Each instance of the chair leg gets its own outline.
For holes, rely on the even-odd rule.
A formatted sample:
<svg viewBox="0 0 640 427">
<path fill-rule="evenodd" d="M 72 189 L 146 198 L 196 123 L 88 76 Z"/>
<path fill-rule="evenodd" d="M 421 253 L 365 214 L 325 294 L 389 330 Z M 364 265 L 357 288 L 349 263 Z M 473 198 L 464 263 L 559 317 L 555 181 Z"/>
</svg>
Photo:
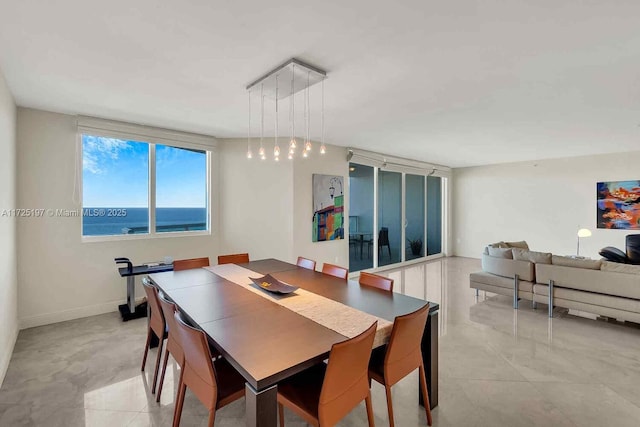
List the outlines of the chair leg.
<svg viewBox="0 0 640 427">
<path fill-rule="evenodd" d="M 391 259 L 391 254 L 390 245 L 387 245 L 388 249 L 389 256 Z"/>
<path fill-rule="evenodd" d="M 181 379 L 178 394 L 176 401 L 174 412 L 174 416 L 173 427 L 179 427 L 186 391 L 186 385 L 183 384 L 182 377 Z"/>
<path fill-rule="evenodd" d="M 419 369 L 420 384 L 425 408 L 426 412 L 428 426 L 432 426 L 432 418 L 428 393 L 424 365 L 425 364 L 421 363 Z"/>
<path fill-rule="evenodd" d="M 278 402 L 278 411 L 279 423 L 280 427 L 284 427 L 285 426 L 284 417 L 284 405 Z"/>
<path fill-rule="evenodd" d="M 367 413 L 368 423 L 369 427 L 375 427 L 373 412 L 372 407 L 371 393 L 369 391 L 365 401 Z"/>
<path fill-rule="evenodd" d="M 144 371 L 146 365 L 146 361 L 150 344 L 151 340 L 151 336 L 152 332 L 150 328 L 148 331 L 147 339 L 145 345 L 141 369 L 141 371 Z"/>
<path fill-rule="evenodd" d="M 215 408 L 210 411 L 209 416 L 208 423 L 208 427 L 214 427 L 216 409 Z"/>
<path fill-rule="evenodd" d="M 156 402 L 160 402 L 161 394 L 163 388 L 163 384 L 167 367 L 169 352 L 168 346 L 169 345 L 165 346 L 165 354 L 163 366 L 159 382 L 157 394 L 156 398 Z"/>
<path fill-rule="evenodd" d="M 394 427 L 395 426 L 394 419 L 392 403 L 391 388 L 392 387 L 386 384 L 385 385 L 385 389 L 387 404 L 388 409 L 389 425 L 390 427 Z"/>
<path fill-rule="evenodd" d="M 157 382 L 158 375 L 160 366 L 160 362 L 162 357 L 162 349 L 164 341 L 165 340 L 161 339 L 159 341 L 158 348 L 158 352 L 156 360 L 156 364 L 154 373 L 152 389 L 152 394 L 155 394 Z"/>
</svg>

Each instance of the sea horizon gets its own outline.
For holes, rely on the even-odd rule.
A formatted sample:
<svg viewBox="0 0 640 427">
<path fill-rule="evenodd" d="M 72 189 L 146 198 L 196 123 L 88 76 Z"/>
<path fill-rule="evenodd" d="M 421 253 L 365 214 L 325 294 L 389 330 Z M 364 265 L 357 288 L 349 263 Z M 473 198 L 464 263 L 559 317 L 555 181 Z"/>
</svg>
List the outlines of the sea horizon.
<svg viewBox="0 0 640 427">
<path fill-rule="evenodd" d="M 82 211 L 83 223 L 83 236 L 94 236 L 149 233 L 149 209 L 145 207 L 84 207 Z M 156 232 L 164 232 L 206 230 L 207 218 L 207 208 L 164 207 L 156 209 Z"/>
</svg>

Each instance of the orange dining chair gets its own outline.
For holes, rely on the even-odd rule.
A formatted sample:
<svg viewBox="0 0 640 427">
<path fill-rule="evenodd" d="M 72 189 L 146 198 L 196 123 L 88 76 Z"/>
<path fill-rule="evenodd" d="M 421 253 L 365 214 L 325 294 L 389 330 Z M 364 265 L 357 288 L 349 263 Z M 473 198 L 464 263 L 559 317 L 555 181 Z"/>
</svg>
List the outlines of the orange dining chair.
<svg viewBox="0 0 640 427">
<path fill-rule="evenodd" d="M 395 318 L 388 346 L 379 347 L 372 352 L 369 368 L 369 377 L 385 386 L 390 427 L 394 427 L 394 421 L 391 392 L 391 387 L 418 367 L 419 371 L 419 380 L 427 417 L 428 426 L 432 426 L 432 418 L 431 414 L 421 347 L 421 342 L 429 310 L 429 303 L 422 308 L 412 313 Z"/>
<path fill-rule="evenodd" d="M 173 426 L 179 427 L 187 386 L 202 403 L 209 411 L 208 427 L 212 427 L 214 423 L 216 410 L 243 397 L 245 392 L 245 380 L 223 357 L 213 360 L 205 333 L 201 330 L 187 325 L 182 319 L 178 311 L 174 315 L 176 328 L 184 353 L 184 365 L 181 371 L 175 408 Z"/>
<path fill-rule="evenodd" d="M 310 424 L 314 426 L 333 426 L 364 400 L 366 405 L 367 415 L 369 427 L 374 427 L 374 421 L 367 369 L 378 322 L 374 322 L 366 331 L 351 339 L 333 345 L 329 357 L 328 364 L 320 363 L 312 367 L 278 383 L 278 407 L 280 423 L 280 427 L 284 427 L 284 406 L 286 406 Z"/>
<path fill-rule="evenodd" d="M 239 253 L 241 254 L 236 254 L 222 255 L 218 256 L 218 264 L 226 264 L 231 263 L 235 264 L 246 263 L 250 262 L 248 253 Z"/>
<path fill-rule="evenodd" d="M 360 272 L 359 281 L 360 285 L 362 285 L 380 289 L 390 292 L 393 292 L 393 288 L 394 280 L 386 277 L 362 271 Z"/>
<path fill-rule="evenodd" d="M 299 257 L 298 256 L 296 265 L 310 270 L 314 270 L 315 271 L 316 266 L 316 262 L 312 260 L 303 257 Z"/>
<path fill-rule="evenodd" d="M 179 260 L 175 260 L 173 263 L 173 270 L 176 271 L 206 267 L 210 265 L 208 257 L 204 257 L 200 258 L 187 259 Z"/>
<path fill-rule="evenodd" d="M 144 371 L 149 348 L 153 334 L 155 334 L 159 341 L 158 349 L 152 387 L 152 393 L 155 393 L 157 378 L 161 360 L 163 343 L 166 336 L 166 322 L 159 302 L 158 289 L 154 286 L 148 283 L 146 279 L 142 281 L 150 309 L 150 318 L 148 324 L 148 331 L 143 358 L 141 370 Z"/>
<path fill-rule="evenodd" d="M 324 263 L 322 268 L 322 272 L 323 274 L 327 274 L 342 279 L 347 280 L 348 273 L 348 269 L 338 266 L 332 264 Z"/>
<path fill-rule="evenodd" d="M 181 343 L 179 341 L 179 336 L 177 332 L 177 327 L 174 315 L 177 310 L 177 306 L 172 302 L 159 295 L 159 302 L 165 319 L 168 326 L 168 332 L 167 343 L 165 347 L 165 353 L 162 371 L 160 376 L 156 398 L 156 402 L 160 402 L 164 379 L 167 367 L 169 353 L 182 369 L 184 365 L 184 355 Z"/>
</svg>

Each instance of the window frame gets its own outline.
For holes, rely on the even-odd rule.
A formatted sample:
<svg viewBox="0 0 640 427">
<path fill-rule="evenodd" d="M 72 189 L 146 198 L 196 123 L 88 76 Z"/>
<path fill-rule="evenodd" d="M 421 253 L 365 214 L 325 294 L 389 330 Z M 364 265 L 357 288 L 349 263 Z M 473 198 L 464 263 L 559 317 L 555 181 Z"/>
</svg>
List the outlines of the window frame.
<svg viewBox="0 0 640 427">
<path fill-rule="evenodd" d="M 125 123 L 80 116 L 78 119 L 77 134 L 76 185 L 78 189 L 78 201 L 80 208 L 80 236 L 82 242 L 101 242 L 201 236 L 211 236 L 213 223 L 212 219 L 213 207 L 218 205 L 213 202 L 212 179 L 212 164 L 217 154 L 217 140 L 212 137 Z M 87 236 L 83 235 L 84 218 L 83 213 L 83 146 L 82 139 L 83 135 L 108 138 L 114 138 L 148 144 L 149 148 L 148 171 L 148 186 L 149 232 L 137 234 L 91 235 Z M 200 150 L 205 152 L 206 158 L 206 213 L 207 230 L 159 232 L 156 231 L 156 145 L 162 145 L 176 148 Z"/>
</svg>

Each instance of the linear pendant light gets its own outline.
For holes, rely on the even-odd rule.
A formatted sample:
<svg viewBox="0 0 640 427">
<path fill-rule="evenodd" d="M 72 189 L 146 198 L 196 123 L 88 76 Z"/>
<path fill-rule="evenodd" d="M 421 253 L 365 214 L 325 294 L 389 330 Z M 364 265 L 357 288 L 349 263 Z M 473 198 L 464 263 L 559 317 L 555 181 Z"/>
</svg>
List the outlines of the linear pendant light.
<svg viewBox="0 0 640 427">
<path fill-rule="evenodd" d="M 261 105 L 260 109 L 261 117 L 259 156 L 262 160 L 266 159 L 264 144 L 264 131 L 265 99 L 273 100 L 275 108 L 274 133 L 274 160 L 279 161 L 281 153 L 279 143 L 279 101 L 289 96 L 289 124 L 291 136 L 287 149 L 287 157 L 293 160 L 297 147 L 295 120 L 295 94 L 304 90 L 304 124 L 305 134 L 303 138 L 302 157 L 308 157 L 312 152 L 311 132 L 311 115 L 310 86 L 322 82 L 321 115 L 321 139 L 320 154 L 326 154 L 325 135 L 324 106 L 324 81 L 326 77 L 325 71 L 295 59 L 291 59 L 280 66 L 267 73 L 247 86 L 249 94 L 249 126 L 247 138 L 247 158 L 252 159 L 251 140 L 251 92 L 260 84 L 260 91 Z M 291 83 L 280 85 L 282 81 Z"/>
</svg>

